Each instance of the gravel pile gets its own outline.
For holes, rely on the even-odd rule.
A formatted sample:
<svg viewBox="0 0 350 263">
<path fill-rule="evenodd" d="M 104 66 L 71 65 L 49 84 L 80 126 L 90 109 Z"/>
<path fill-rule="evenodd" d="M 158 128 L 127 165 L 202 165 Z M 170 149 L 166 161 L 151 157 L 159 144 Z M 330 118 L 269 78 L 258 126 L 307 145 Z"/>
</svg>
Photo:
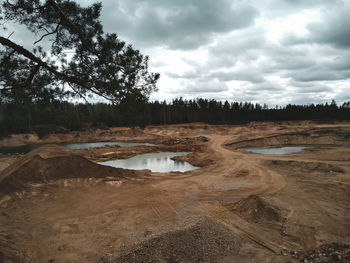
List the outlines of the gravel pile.
<svg viewBox="0 0 350 263">
<path fill-rule="evenodd" d="M 137 244 L 129 250 L 116 257 L 108 256 L 103 256 L 99 259 L 101 263 L 143 262 L 215 262 L 227 255 L 238 251 L 240 247 L 240 239 L 227 228 L 211 219 L 205 217 L 195 224 L 185 229 L 173 231 L 157 236 Z"/>
<path fill-rule="evenodd" d="M 313 249 L 303 253 L 299 253 L 298 251 L 290 251 L 291 256 L 294 260 L 289 262 L 295 262 L 296 259 L 300 262 L 309 263 L 330 263 L 339 262 L 350 263 L 350 245 L 345 244 L 341 244 L 334 242 L 330 244 L 325 244 L 316 249 Z"/>
</svg>

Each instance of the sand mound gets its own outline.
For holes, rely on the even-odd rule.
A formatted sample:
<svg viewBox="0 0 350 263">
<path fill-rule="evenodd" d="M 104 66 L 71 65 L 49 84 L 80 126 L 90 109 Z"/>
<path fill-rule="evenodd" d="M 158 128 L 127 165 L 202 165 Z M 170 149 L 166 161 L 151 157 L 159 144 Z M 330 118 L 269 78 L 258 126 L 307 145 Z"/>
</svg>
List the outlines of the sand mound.
<svg viewBox="0 0 350 263">
<path fill-rule="evenodd" d="M 150 239 L 140 243 L 131 248 L 128 252 L 117 257 L 112 257 L 104 256 L 100 258 L 100 262 L 105 263 L 144 262 L 216 262 L 227 254 L 237 252 L 240 247 L 240 239 L 227 228 L 211 219 L 204 216 L 199 222 L 182 230 L 172 231 Z"/>
<path fill-rule="evenodd" d="M 279 209 L 269 204 L 261 198 L 255 195 L 251 195 L 246 198 L 239 201 L 231 206 L 229 209 L 239 214 L 243 218 L 249 222 L 254 222 L 263 220 L 272 221 L 281 221 L 282 217 L 281 218 L 281 213 Z"/>
<path fill-rule="evenodd" d="M 19 159 L 7 168 L 0 174 L 0 194 L 6 194 L 23 189 L 27 183 L 45 183 L 51 180 L 75 178 L 96 178 L 115 177 L 121 179 L 125 178 L 124 175 L 132 176 L 136 172 L 129 170 L 127 171 L 106 166 L 99 165 L 73 153 L 71 150 L 55 145 L 46 145 L 37 149 L 36 149 Z"/>
</svg>

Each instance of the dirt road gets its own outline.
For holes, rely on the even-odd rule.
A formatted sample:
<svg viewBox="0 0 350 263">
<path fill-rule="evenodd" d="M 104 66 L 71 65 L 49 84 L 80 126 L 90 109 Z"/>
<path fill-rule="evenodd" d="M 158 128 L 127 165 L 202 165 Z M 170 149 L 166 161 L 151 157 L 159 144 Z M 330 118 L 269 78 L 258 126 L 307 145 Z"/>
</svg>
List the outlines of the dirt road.
<svg viewBox="0 0 350 263">
<path fill-rule="evenodd" d="M 0 158 L 4 169 L 0 175 L 0 189 L 13 189 L 0 193 L 0 262 L 66 262 L 298 262 L 307 258 L 303 253 L 325 244 L 350 244 L 350 127 L 349 123 L 319 124 L 308 122 L 285 123 L 253 123 L 242 126 L 211 126 L 204 124 L 175 125 L 148 127 L 139 136 L 124 129 L 124 140 L 135 139 L 164 144 L 160 146 L 152 146 L 104 148 L 93 150 L 67 151 L 55 146 L 47 146 L 16 161 L 7 156 Z M 152 173 L 148 171 L 127 171 L 111 168 L 99 168 L 85 159 L 96 160 L 113 151 L 116 156 L 169 149 L 195 151 L 184 159 L 202 168 L 184 173 Z M 265 155 L 246 152 L 241 147 L 295 145 L 315 145 L 306 152 L 283 155 Z M 318 263 L 325 258 L 332 262 L 336 247 L 332 252 L 320 254 Z M 348 251 L 345 246 L 341 260 L 346 263 Z M 104 133 L 110 140 L 116 129 Z M 65 163 L 65 159 L 76 160 L 74 165 Z M 58 169 L 53 169 L 52 163 L 57 164 Z"/>
</svg>

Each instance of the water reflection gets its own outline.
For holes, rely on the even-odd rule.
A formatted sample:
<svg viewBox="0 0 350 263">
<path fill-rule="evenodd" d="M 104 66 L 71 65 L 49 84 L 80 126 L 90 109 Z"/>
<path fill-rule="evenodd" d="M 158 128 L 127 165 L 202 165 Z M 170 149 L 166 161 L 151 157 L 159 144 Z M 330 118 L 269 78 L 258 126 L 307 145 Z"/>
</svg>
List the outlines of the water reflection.
<svg viewBox="0 0 350 263">
<path fill-rule="evenodd" d="M 243 148 L 245 150 L 251 152 L 262 154 L 278 155 L 295 153 L 305 151 L 304 149 L 307 147 L 297 146 L 292 146 L 290 147 L 271 148 L 257 148 L 253 147 Z"/>
<path fill-rule="evenodd" d="M 162 152 L 160 153 L 140 154 L 128 159 L 118 160 L 113 160 L 104 162 L 100 162 L 99 164 L 106 165 L 118 168 L 131 169 L 138 170 L 149 169 L 154 172 L 167 172 L 176 171 L 183 172 L 191 170 L 197 169 L 198 167 L 193 166 L 187 162 L 177 161 L 172 160 L 171 158 L 177 156 L 185 156 L 190 152 Z"/>
</svg>

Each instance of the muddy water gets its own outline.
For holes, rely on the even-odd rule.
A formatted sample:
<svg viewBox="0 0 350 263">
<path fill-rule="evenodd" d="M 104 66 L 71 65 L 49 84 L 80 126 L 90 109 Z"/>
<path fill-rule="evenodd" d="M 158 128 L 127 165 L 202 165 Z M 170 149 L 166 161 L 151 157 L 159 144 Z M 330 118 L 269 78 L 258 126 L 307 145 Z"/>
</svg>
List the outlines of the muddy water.
<svg viewBox="0 0 350 263">
<path fill-rule="evenodd" d="M 304 152 L 306 147 L 298 146 L 292 146 L 288 147 L 272 148 L 257 148 L 253 147 L 243 148 L 245 151 L 257 153 L 262 154 L 276 155 L 289 154 L 293 153 Z"/>
<path fill-rule="evenodd" d="M 67 148 L 75 150 L 76 149 L 84 149 L 102 147 L 108 145 L 118 145 L 122 147 L 131 146 L 146 145 L 150 146 L 153 144 L 146 143 L 128 142 L 122 141 L 118 141 L 120 142 L 97 142 L 75 143 L 63 143 L 58 145 L 60 145 Z M 14 147 L 0 147 L 0 153 L 5 154 L 23 154 L 28 153 L 28 152 L 41 146 L 43 146 L 39 144 L 35 145 L 30 145 Z"/>
<path fill-rule="evenodd" d="M 193 166 L 187 162 L 177 161 L 172 160 L 171 158 L 177 156 L 185 156 L 190 152 L 163 152 L 159 153 L 140 154 L 128 159 L 118 160 L 113 160 L 104 162 L 100 162 L 99 164 L 106 165 L 118 168 L 130 169 L 139 170 L 148 169 L 154 172 L 169 172 L 173 171 L 184 172 L 191 170 L 197 169 L 198 167 Z"/>
</svg>

